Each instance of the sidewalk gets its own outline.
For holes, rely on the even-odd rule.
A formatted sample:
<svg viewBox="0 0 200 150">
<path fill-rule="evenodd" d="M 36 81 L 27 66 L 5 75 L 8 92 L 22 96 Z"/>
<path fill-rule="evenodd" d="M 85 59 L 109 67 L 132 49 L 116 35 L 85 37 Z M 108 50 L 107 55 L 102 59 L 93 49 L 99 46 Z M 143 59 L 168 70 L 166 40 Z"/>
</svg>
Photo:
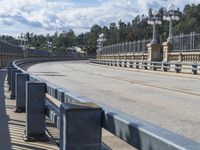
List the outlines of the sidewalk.
<svg viewBox="0 0 200 150">
<path fill-rule="evenodd" d="M 5 80 L 6 76 L 6 71 L 4 70 L 0 70 L 0 150 L 11 150 L 9 149 L 16 150 L 56 150 L 60 149 L 58 147 L 52 139 L 53 138 L 49 137 L 49 141 L 45 142 L 25 142 L 22 137 L 23 132 L 25 128 L 25 113 L 14 113 L 13 108 L 15 105 L 15 100 L 13 100 L 9 99 L 10 93 L 9 91 L 8 93 L 8 88 L 7 84 Z"/>
<path fill-rule="evenodd" d="M 0 150 L 53 150 L 59 150 L 59 147 L 55 144 L 60 142 L 59 141 L 59 130 L 52 125 L 48 120 L 47 118 L 46 122 L 46 126 L 51 136 L 51 138 L 49 134 L 46 135 L 49 135 L 49 141 L 45 142 L 26 142 L 24 141 L 22 136 L 25 128 L 25 113 L 16 113 L 14 112 L 15 100 L 13 100 L 9 99 L 10 95 L 10 93 L 8 89 L 7 81 L 5 80 L 6 76 L 6 70 L 0 70 Z M 104 130 L 103 129 L 102 139 L 104 143 L 114 150 L 134 150 L 134 148 L 119 139 L 111 134 Z"/>
</svg>

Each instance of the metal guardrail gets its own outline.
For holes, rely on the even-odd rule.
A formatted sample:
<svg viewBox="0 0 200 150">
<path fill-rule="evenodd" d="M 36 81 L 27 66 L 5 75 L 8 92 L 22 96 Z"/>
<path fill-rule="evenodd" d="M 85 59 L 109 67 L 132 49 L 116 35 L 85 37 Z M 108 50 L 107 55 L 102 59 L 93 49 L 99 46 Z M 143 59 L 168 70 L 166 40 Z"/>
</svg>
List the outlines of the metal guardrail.
<svg viewBox="0 0 200 150">
<path fill-rule="evenodd" d="M 95 119 L 99 120 L 100 118 L 101 122 L 100 127 L 105 129 L 121 139 L 127 143 L 138 149 L 143 150 L 187 150 L 200 150 L 200 143 L 196 142 L 184 137 L 157 126 L 124 113 L 112 108 L 94 100 L 75 94 L 71 92 L 67 89 L 53 84 L 43 79 L 33 75 L 29 74 L 31 82 L 32 81 L 42 82 L 46 84 L 46 93 L 55 99 L 55 102 L 47 98 L 46 101 L 46 114 L 50 119 L 60 130 L 62 136 L 66 128 L 63 124 L 63 115 L 60 115 L 63 113 L 64 105 L 79 104 L 79 103 L 83 104 L 94 103 L 99 106 L 102 110 L 101 115 L 95 116 Z M 44 59 L 36 60 L 38 59 L 33 60 L 28 60 L 16 61 L 12 64 L 14 68 L 20 70 L 23 74 L 28 74 L 26 70 L 27 66 L 35 63 L 49 61 Z M 80 121 L 76 124 L 83 123 L 82 125 L 77 128 L 74 127 L 72 132 L 80 129 L 88 131 L 88 136 L 84 137 L 78 133 L 80 137 L 77 138 L 78 141 L 84 141 L 89 138 L 89 136 L 95 137 L 97 133 L 96 130 L 91 132 L 87 129 L 88 127 L 83 125 L 88 118 L 90 118 L 86 115 L 81 115 Z M 66 135 L 61 137 L 60 149 L 66 149 L 63 146 L 69 141 L 64 141 L 67 139 Z M 100 63 L 100 61 L 95 60 L 91 60 L 91 62 Z M 103 149 L 109 149 L 105 146 L 100 148 Z M 89 120 L 90 124 L 93 121 L 95 120 Z M 101 61 L 102 64 L 107 61 Z M 80 149 L 79 145 L 76 147 Z M 99 149 L 100 147 L 92 149 Z M 81 119 L 84 122 L 80 122 Z M 81 110 L 85 108 L 80 108 Z M 135 64 L 138 65 L 138 63 Z"/>
<path fill-rule="evenodd" d="M 91 59 L 90 62 L 92 63 L 106 65 L 111 66 L 126 67 L 139 69 L 152 70 L 161 70 L 165 72 L 170 71 L 176 71 L 174 72 L 179 73 L 187 70 L 191 71 L 192 74 L 197 74 L 200 70 L 200 63 L 196 63 L 172 62 L 161 62 L 145 61 L 141 61 L 117 60 L 101 60 Z"/>
</svg>

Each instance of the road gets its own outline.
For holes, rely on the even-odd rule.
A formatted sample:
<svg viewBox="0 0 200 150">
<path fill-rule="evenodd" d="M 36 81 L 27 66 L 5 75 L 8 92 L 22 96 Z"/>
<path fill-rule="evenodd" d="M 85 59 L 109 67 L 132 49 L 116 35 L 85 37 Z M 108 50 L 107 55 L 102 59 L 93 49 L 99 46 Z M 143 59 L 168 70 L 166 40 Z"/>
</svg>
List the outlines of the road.
<svg viewBox="0 0 200 150">
<path fill-rule="evenodd" d="M 95 99 L 100 102 L 147 121 L 197 141 L 200 141 L 200 79 L 199 75 L 179 75 L 172 73 L 167 73 L 147 71 L 143 71 L 132 69 L 121 69 L 114 67 L 103 67 L 105 66 L 91 64 L 87 61 L 67 61 L 65 62 L 57 62 L 43 63 L 32 66 L 27 70 L 30 72 L 54 83 L 64 87 L 74 92 L 87 97 Z"/>
</svg>

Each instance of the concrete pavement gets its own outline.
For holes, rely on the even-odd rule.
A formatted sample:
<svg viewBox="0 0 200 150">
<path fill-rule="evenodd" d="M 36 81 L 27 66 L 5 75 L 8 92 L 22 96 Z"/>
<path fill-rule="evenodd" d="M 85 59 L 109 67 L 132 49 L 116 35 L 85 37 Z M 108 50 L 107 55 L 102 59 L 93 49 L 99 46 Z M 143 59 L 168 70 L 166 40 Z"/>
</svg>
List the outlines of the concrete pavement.
<svg viewBox="0 0 200 150">
<path fill-rule="evenodd" d="M 95 99 L 102 103 L 106 104 L 112 107 L 150 122 L 197 141 L 200 141 L 200 117 L 199 113 L 200 99 L 200 80 L 199 76 L 189 75 L 179 75 L 171 73 L 149 72 L 140 71 L 133 69 L 120 69 L 112 67 L 105 67 L 98 65 L 93 65 L 85 61 L 72 61 L 70 62 L 63 62 L 43 63 L 30 67 L 29 70 L 32 73 L 81 95 Z"/>
</svg>

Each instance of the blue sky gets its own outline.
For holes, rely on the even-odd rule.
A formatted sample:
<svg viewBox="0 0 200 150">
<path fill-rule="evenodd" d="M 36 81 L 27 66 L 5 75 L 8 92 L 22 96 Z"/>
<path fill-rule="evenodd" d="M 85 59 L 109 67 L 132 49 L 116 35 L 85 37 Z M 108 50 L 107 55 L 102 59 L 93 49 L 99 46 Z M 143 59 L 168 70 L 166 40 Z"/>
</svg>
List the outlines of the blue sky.
<svg viewBox="0 0 200 150">
<path fill-rule="evenodd" d="M 33 32 L 38 34 L 42 34 L 53 33 L 56 31 L 60 31 L 67 30 L 70 28 L 74 30 L 78 34 L 82 32 L 86 32 L 90 29 L 93 24 L 98 24 L 102 26 L 107 25 L 112 22 L 117 22 L 121 20 L 125 22 L 131 21 L 135 16 L 139 14 L 143 14 L 147 15 L 149 8 L 157 9 L 163 6 L 167 6 L 172 3 L 174 3 L 176 7 L 183 9 L 184 4 L 200 3 L 200 0 L 0 0 L 0 34 L 5 34 L 17 36 L 22 32 Z"/>
</svg>

